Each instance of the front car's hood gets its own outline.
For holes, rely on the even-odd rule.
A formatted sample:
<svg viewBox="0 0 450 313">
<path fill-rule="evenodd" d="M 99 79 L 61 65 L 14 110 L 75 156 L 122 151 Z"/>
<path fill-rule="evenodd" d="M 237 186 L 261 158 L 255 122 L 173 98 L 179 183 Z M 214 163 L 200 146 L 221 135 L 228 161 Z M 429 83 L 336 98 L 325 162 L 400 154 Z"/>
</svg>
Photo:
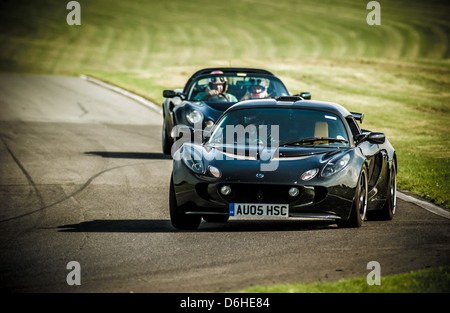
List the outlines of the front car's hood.
<svg viewBox="0 0 450 313">
<path fill-rule="evenodd" d="M 222 180 L 228 181 L 251 182 L 282 183 L 290 182 L 294 183 L 300 180 L 301 175 L 306 171 L 316 168 L 321 170 L 327 163 L 333 157 L 348 151 L 348 149 L 330 148 L 298 147 L 255 147 L 216 145 L 207 145 L 202 148 L 203 152 L 203 158 L 206 167 L 213 166 L 219 169 L 222 173 Z M 256 178 L 257 173 L 260 178 Z"/>
</svg>

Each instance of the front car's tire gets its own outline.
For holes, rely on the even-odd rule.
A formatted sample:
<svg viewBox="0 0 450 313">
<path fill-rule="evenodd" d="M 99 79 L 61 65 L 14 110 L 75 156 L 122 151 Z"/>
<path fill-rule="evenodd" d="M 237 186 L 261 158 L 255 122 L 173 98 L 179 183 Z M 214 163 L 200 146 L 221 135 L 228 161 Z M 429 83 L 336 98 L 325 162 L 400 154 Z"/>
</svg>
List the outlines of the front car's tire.
<svg viewBox="0 0 450 313">
<path fill-rule="evenodd" d="M 203 218 L 205 221 L 213 223 L 224 223 L 228 221 L 229 220 L 229 216 L 227 215 L 215 215 L 209 214 L 211 215 L 204 215 Z"/>
<path fill-rule="evenodd" d="M 355 192 L 355 195 L 349 219 L 347 220 L 337 222 L 340 227 L 361 227 L 366 217 L 367 212 L 368 200 L 368 178 L 367 169 L 364 165 L 359 176 Z"/>
<path fill-rule="evenodd" d="M 170 184 L 169 199 L 170 217 L 172 225 L 176 228 L 182 230 L 194 230 L 198 228 L 201 222 L 201 215 L 188 215 L 183 212 L 178 206 L 176 200 L 174 187 L 173 178 L 171 178 Z"/>
</svg>

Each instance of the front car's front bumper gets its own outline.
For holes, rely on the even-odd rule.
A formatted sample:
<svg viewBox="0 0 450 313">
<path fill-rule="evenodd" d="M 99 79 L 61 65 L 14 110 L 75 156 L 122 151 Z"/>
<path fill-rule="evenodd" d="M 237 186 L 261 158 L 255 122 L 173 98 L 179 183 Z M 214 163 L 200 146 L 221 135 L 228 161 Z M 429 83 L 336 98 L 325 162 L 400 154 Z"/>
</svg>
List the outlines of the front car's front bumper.
<svg viewBox="0 0 450 313">
<path fill-rule="evenodd" d="M 356 176 L 349 167 L 338 175 L 347 179 L 334 178 L 325 180 L 318 180 L 314 182 L 284 181 L 267 181 L 238 179 L 234 180 L 222 179 L 216 179 L 207 176 L 194 174 L 181 162 L 174 162 L 173 171 L 174 188 L 177 205 L 186 214 L 213 215 L 229 215 L 229 203 L 260 203 L 289 204 L 289 216 L 301 218 L 349 219 L 356 188 L 356 183 L 348 182 L 350 176 Z M 291 197 L 287 191 L 292 187 L 297 187 L 300 191 L 297 197 Z M 231 187 L 232 192 L 226 196 L 220 192 L 220 188 L 225 185 Z"/>
</svg>

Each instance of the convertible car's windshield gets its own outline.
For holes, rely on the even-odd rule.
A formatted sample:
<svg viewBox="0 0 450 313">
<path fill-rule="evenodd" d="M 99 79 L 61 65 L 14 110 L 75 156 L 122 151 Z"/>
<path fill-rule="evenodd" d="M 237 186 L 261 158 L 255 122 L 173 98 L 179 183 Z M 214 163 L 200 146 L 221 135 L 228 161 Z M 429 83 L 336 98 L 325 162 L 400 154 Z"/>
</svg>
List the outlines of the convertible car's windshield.
<svg viewBox="0 0 450 313">
<path fill-rule="evenodd" d="M 205 75 L 201 76 L 195 81 L 187 92 L 188 100 L 195 101 L 218 102 L 224 102 L 233 103 L 244 100 L 262 98 L 266 98 L 284 96 L 288 96 L 289 94 L 286 88 L 278 78 L 268 75 L 252 75 L 244 73 L 238 73 L 234 74 L 219 74 Z"/>
<path fill-rule="evenodd" d="M 321 111 L 293 108 L 254 108 L 231 111 L 222 119 L 214 130 L 209 141 L 210 144 L 240 145 L 297 146 L 344 147 L 348 146 L 348 135 L 345 127 L 341 119 L 337 116 L 333 114 Z"/>
</svg>

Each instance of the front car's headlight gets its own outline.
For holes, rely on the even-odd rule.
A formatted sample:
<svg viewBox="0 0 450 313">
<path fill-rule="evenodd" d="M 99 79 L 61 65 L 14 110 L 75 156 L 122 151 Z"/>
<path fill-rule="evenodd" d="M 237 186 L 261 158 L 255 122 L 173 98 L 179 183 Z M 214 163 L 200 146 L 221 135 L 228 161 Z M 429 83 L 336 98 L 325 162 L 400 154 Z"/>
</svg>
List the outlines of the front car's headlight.
<svg viewBox="0 0 450 313">
<path fill-rule="evenodd" d="M 196 110 L 193 110 L 186 114 L 186 119 L 187 119 L 189 123 L 194 124 L 201 122 L 203 119 L 203 114 L 200 112 Z"/>
<path fill-rule="evenodd" d="M 216 167 L 210 165 L 209 167 L 208 165 L 208 169 L 212 176 L 214 176 L 216 178 L 220 178 L 222 174 L 220 170 Z"/>
<path fill-rule="evenodd" d="M 193 146 L 184 144 L 181 153 L 181 158 L 183 162 L 189 169 L 198 174 L 204 174 L 205 171 L 205 167 L 202 158 L 202 154 L 196 149 Z"/>
<path fill-rule="evenodd" d="M 343 170 L 348 164 L 350 160 L 350 155 L 351 154 L 347 153 L 341 157 L 338 157 L 331 159 L 323 169 L 321 174 L 323 177 L 327 177 L 337 173 Z"/>
</svg>

